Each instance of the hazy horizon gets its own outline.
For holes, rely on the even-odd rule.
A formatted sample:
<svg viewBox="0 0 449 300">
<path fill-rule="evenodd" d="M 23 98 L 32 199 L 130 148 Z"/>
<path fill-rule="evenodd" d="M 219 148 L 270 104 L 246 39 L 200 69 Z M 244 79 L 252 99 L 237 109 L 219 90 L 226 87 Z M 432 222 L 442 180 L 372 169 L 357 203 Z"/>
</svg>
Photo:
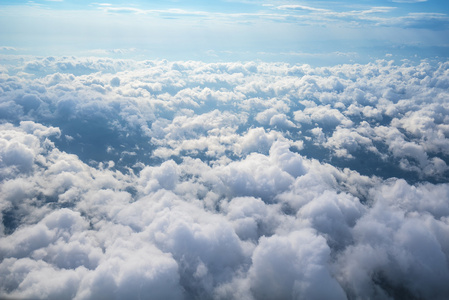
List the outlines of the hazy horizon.
<svg viewBox="0 0 449 300">
<path fill-rule="evenodd" d="M 105 3 L 66 0 L 62 1 L 2 1 L 0 13 L 2 52 L 47 56 L 105 56 L 119 58 L 184 60 L 198 60 L 208 62 L 250 61 L 254 60 L 333 65 L 337 63 L 365 63 L 381 58 L 418 60 L 438 57 L 445 60 L 449 54 L 448 5 L 442 0 L 423 1 L 419 0 L 401 1 L 195 1 L 134 1 L 130 2 L 112 1 Z"/>
</svg>

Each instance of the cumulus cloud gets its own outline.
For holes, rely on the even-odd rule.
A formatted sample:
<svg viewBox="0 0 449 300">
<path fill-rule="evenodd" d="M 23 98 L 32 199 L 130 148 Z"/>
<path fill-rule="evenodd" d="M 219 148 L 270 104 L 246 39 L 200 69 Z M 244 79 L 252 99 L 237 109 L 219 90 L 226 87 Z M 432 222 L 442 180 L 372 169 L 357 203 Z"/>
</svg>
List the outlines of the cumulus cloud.
<svg viewBox="0 0 449 300">
<path fill-rule="evenodd" d="M 28 58 L 3 64 L 0 80 L 0 277 L 0 298 L 88 299 L 109 298 L 194 299 L 335 299 L 386 299 L 391 298 L 444 299 L 448 297 L 449 220 L 448 149 L 449 128 L 448 107 L 449 66 L 447 62 L 396 63 L 379 61 L 364 65 L 342 65 L 323 68 L 275 63 L 218 63 L 120 60 L 97 58 Z"/>
</svg>

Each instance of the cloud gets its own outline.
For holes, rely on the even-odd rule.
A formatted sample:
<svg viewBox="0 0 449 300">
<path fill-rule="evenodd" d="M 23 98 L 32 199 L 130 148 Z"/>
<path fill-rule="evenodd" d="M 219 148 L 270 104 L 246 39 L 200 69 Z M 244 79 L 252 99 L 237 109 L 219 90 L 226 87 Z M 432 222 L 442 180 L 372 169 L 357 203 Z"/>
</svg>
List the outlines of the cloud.
<svg viewBox="0 0 449 300">
<path fill-rule="evenodd" d="M 14 47 L 6 46 L 0 46 L 0 51 L 11 52 L 15 52 L 18 50 Z"/>
<path fill-rule="evenodd" d="M 102 9 L 103 9 L 107 12 L 118 13 L 126 13 L 141 14 L 145 14 L 145 12 L 144 10 L 131 7 L 117 7 L 103 6 Z"/>
<path fill-rule="evenodd" d="M 399 26 L 405 28 L 420 28 L 436 30 L 444 30 L 448 28 L 449 22 L 449 18 L 447 14 L 441 13 L 410 13 L 407 15 L 402 17 L 395 20 L 386 20 L 385 25 L 388 26 Z"/>
<path fill-rule="evenodd" d="M 352 280 L 350 287 L 356 294 L 363 294 L 367 297 L 372 297 L 379 292 L 386 296 L 394 296 L 394 288 L 400 285 L 404 286 L 410 295 L 420 295 L 425 298 L 444 298 L 448 291 L 443 285 L 443 281 L 449 276 L 448 270 L 440 265 L 446 256 L 446 242 L 442 241 L 438 230 L 447 231 L 447 224 L 419 212 L 415 214 L 403 214 L 409 209 L 401 210 L 393 201 L 388 204 L 383 200 L 379 200 L 369 213 L 359 220 L 354 228 L 354 236 L 356 240 L 356 246 L 349 247 L 339 259 L 347 266 L 341 271 Z M 409 261 L 415 261 L 414 265 L 404 268 Z M 426 247 L 419 248 L 417 243 L 426 243 Z M 401 186 L 401 182 L 396 182 L 395 191 Z M 388 287 L 385 291 L 386 282 L 391 285 L 392 291 Z M 358 261 L 357 267 L 348 261 Z M 379 221 L 380 213 L 386 222 Z M 372 275 L 377 276 L 373 285 Z M 434 272 L 439 272 L 438 278 L 434 276 Z M 406 276 L 407 280 L 400 279 Z M 388 207 L 387 211 L 383 210 Z"/>
<path fill-rule="evenodd" d="M 316 12 L 327 12 L 330 10 L 325 9 L 310 7 L 311 6 L 297 5 L 280 5 L 282 6 L 278 6 L 277 9 L 284 10 L 302 10 Z"/>
<path fill-rule="evenodd" d="M 191 61 L 136 61 L 119 59 L 62 57 L 28 58 L 19 63 L 4 64 L 0 82 L 0 213 L 0 298 L 46 298 L 52 299 L 138 298 L 148 294 L 157 299 L 214 298 L 218 299 L 327 298 L 400 298 L 446 299 L 448 295 L 449 216 L 448 153 L 448 62 L 397 63 L 382 60 L 363 65 L 358 64 L 316 68 L 311 66 L 261 62 L 207 63 Z"/>
<path fill-rule="evenodd" d="M 320 24 L 325 27 L 331 22 L 340 22 L 350 27 L 352 23 L 360 26 L 369 25 L 393 27 L 406 28 L 422 28 L 439 31 L 447 28 L 448 19 L 446 14 L 437 12 L 431 12 L 427 13 L 419 12 L 410 12 L 404 15 L 396 15 L 392 16 L 390 13 L 398 8 L 394 7 L 386 6 L 377 6 L 359 10 L 345 10 L 339 11 L 321 8 L 317 8 L 303 5 L 282 5 L 277 7 L 278 10 L 299 13 L 293 16 L 298 17 L 297 22 L 312 24 Z M 426 0 L 409 1 L 393 0 L 391 2 L 400 3 L 413 3 L 426 2 Z M 309 15 L 299 15 L 304 12 L 309 12 Z"/>
<path fill-rule="evenodd" d="M 99 128 L 107 129 L 108 140 L 103 148 L 109 158 L 144 151 L 139 141 L 134 139 L 128 139 L 129 146 L 139 151 L 118 152 L 120 145 L 119 136 L 128 134 L 136 129 L 150 138 L 156 148 L 150 151 L 153 158 L 170 158 L 188 153 L 194 156 L 206 155 L 211 159 L 231 153 L 240 156 L 255 150 L 267 152 L 273 140 L 282 139 L 285 131 L 306 133 L 299 141 L 291 136 L 287 138 L 293 146 L 296 142 L 302 148 L 306 140 L 316 136 L 321 127 L 322 134 L 317 144 L 333 150 L 338 157 L 353 157 L 356 151 L 368 151 L 386 160 L 378 143 L 384 143 L 392 155 L 402 161 L 400 168 L 427 176 L 444 175 L 446 168 L 438 153 L 445 153 L 447 140 L 445 136 L 445 124 L 440 122 L 445 107 L 436 103 L 435 109 L 442 112 L 434 116 L 424 108 L 410 106 L 414 99 L 425 97 L 425 93 L 434 93 L 437 100 L 444 96 L 438 89 L 446 86 L 444 74 L 423 64 L 424 72 L 433 72 L 432 78 L 416 78 L 416 68 L 387 66 L 381 62 L 376 66 L 366 66 L 366 72 L 381 72 L 384 67 L 395 71 L 388 76 L 395 85 L 387 86 L 380 81 L 381 73 L 372 79 L 356 70 L 346 70 L 347 66 L 326 70 L 332 75 L 324 77 L 320 70 L 299 70 L 288 66 L 216 64 L 149 62 L 142 63 L 109 59 L 82 59 L 78 62 L 68 59 L 48 58 L 26 62 L 23 70 L 35 73 L 36 78 L 13 78 L 2 87 L 14 96 L 3 98 L 2 113 L 7 120 L 16 122 L 25 118 L 54 119 L 68 118 L 73 121 L 64 125 L 65 135 L 73 137 L 72 146 L 77 142 L 77 134 L 92 141 L 100 137 L 91 132 L 79 132 L 84 119 L 89 119 L 93 116 L 106 120 L 118 120 L 113 124 L 104 123 Z M 254 141 L 256 131 L 245 127 L 245 121 L 255 119 L 270 137 L 263 143 Z M 420 80 L 424 86 L 420 89 L 405 84 L 403 72 L 412 72 L 408 80 Z M 285 75 L 283 81 L 271 81 L 272 76 L 263 69 L 279 74 L 300 72 L 301 76 Z M 406 143 L 407 139 L 400 131 L 395 133 L 394 127 L 402 128 L 413 134 L 418 131 L 422 132 Z M 13 83 L 30 85 L 33 90 L 25 92 L 9 87 Z M 144 72 L 160 76 L 156 81 L 140 70 L 146 63 L 151 67 Z M 388 129 L 382 121 L 385 117 L 392 118 L 393 128 Z M 359 72 L 358 82 L 351 81 L 350 72 Z M 292 106 L 292 100 L 299 97 L 315 100 L 298 100 L 298 107 Z M 357 117 L 366 117 L 368 122 L 358 124 Z M 421 117 L 428 124 L 418 127 L 406 124 L 422 124 Z M 237 116 L 232 105 L 242 108 Z M 256 77 L 248 82 L 245 76 L 252 74 Z M 118 119 L 114 117 L 118 106 L 121 110 Z M 48 110 L 53 106 L 57 107 L 56 114 Z M 142 101 L 143 97 L 151 97 L 151 102 Z M 401 152 L 405 144 L 410 151 Z M 407 114 L 402 117 L 395 117 L 402 112 Z M 100 76 L 95 72 L 107 72 Z M 87 101 L 74 99 L 92 99 Z"/>
<path fill-rule="evenodd" d="M 273 236 L 268 238 L 262 237 L 257 248 L 255 250 L 252 258 L 253 264 L 249 272 L 251 288 L 254 290 L 254 295 L 256 299 L 289 298 L 324 298 L 331 297 L 337 299 L 345 299 L 346 297 L 342 288 L 330 275 L 326 265 L 330 252 L 324 238 L 315 235 L 309 231 L 305 231 L 292 232 L 288 236 L 284 237 Z"/>
</svg>

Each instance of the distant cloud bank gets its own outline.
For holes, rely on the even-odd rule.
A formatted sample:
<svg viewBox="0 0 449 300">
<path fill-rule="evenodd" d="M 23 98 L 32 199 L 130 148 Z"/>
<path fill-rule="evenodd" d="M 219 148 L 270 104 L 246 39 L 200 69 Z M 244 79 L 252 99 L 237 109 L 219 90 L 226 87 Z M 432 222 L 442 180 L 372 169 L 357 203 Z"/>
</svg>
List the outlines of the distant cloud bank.
<svg viewBox="0 0 449 300">
<path fill-rule="evenodd" d="M 449 63 L 424 61 L 419 64 L 381 60 L 365 65 L 358 64 L 316 68 L 306 65 L 255 62 L 239 63 L 205 63 L 193 61 L 139 61 L 104 58 L 50 57 L 44 58 L 5 56 L 0 73 L 0 298 L 79 299 L 349 299 L 445 299 L 449 297 L 449 166 Z"/>
</svg>

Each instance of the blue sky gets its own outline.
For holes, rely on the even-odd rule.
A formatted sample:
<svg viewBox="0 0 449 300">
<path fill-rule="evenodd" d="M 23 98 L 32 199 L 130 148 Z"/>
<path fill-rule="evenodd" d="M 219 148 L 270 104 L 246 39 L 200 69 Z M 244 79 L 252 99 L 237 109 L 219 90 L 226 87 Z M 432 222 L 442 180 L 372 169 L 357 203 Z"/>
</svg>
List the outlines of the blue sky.
<svg viewBox="0 0 449 300">
<path fill-rule="evenodd" d="M 124 57 L 145 58 L 189 59 L 211 61 L 255 60 L 323 63 L 362 62 L 385 57 L 408 58 L 423 58 L 444 57 L 449 51 L 449 5 L 443 0 L 327 1 L 128 1 L 99 2 L 62 0 L 64 1 L 0 1 L 0 45 L 2 52 L 44 55 L 108 55 Z"/>
</svg>

